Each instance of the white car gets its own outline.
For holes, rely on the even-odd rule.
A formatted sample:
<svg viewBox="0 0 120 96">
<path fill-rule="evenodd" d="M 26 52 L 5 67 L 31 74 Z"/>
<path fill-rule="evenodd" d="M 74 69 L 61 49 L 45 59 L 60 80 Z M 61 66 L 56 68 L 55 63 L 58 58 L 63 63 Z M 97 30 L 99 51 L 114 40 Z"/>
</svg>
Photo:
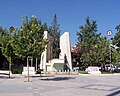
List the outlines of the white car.
<svg viewBox="0 0 120 96">
<path fill-rule="evenodd" d="M 90 74 L 101 74 L 101 71 L 99 69 L 101 68 L 94 66 L 90 66 L 87 68 L 86 68 L 85 72 L 86 71 Z"/>
</svg>

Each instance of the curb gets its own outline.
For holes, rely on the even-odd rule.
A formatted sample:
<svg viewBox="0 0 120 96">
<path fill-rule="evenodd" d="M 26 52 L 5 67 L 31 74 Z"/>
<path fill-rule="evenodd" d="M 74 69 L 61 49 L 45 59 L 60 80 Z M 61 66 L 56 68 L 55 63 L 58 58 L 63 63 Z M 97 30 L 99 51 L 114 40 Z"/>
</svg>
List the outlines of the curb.
<svg viewBox="0 0 120 96">
<path fill-rule="evenodd" d="M 81 76 L 115 76 L 120 75 L 120 73 L 116 73 L 112 74 L 78 74 Z"/>
</svg>

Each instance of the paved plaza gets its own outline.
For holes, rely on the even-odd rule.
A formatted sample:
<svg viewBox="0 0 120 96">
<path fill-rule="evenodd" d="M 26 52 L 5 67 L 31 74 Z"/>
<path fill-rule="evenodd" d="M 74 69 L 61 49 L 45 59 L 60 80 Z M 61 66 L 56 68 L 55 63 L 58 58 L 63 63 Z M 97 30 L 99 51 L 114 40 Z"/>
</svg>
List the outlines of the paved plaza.
<svg viewBox="0 0 120 96">
<path fill-rule="evenodd" d="M 25 82 L 27 81 L 27 77 L 21 76 L 15 76 L 17 75 L 11 77 L 13 78 L 10 79 L 6 76 L 0 76 L 0 96 L 120 96 L 120 75 L 102 75 L 98 76 L 90 75 L 64 75 L 46 76 L 38 76 L 30 77 L 30 82 Z"/>
</svg>

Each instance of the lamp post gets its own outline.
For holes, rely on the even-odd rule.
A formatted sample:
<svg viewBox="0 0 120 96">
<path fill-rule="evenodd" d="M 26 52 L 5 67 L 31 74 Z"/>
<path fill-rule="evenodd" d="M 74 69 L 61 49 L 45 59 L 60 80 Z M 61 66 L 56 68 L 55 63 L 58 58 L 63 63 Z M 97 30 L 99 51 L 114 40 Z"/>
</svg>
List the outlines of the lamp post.
<svg viewBox="0 0 120 96">
<path fill-rule="evenodd" d="M 29 83 L 29 58 L 27 56 L 27 69 L 28 75 L 27 73 L 28 77 L 27 75 L 28 79 L 27 77 Z"/>
<path fill-rule="evenodd" d="M 112 31 L 110 29 L 109 31 L 108 29 L 107 34 L 109 36 L 110 46 L 109 44 L 110 52 L 110 73 L 112 71 L 112 67 L 111 60 L 112 60 L 111 55 L 111 40 L 110 36 L 112 35 Z"/>
</svg>

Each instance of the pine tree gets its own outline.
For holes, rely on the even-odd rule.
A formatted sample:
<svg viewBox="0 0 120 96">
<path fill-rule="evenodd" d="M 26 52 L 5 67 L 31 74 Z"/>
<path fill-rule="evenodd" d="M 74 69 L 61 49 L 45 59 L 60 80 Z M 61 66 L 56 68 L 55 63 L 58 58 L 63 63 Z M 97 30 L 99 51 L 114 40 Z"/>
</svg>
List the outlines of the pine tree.
<svg viewBox="0 0 120 96">
<path fill-rule="evenodd" d="M 78 45 L 76 46 L 82 50 L 82 53 L 80 55 L 83 57 L 81 58 L 84 64 L 88 65 L 92 64 L 94 60 L 93 61 L 91 57 L 90 59 L 90 56 L 94 49 L 94 45 L 95 47 L 97 43 L 100 36 L 101 35 L 96 33 L 97 31 L 97 27 L 96 20 L 92 20 L 91 22 L 88 16 L 86 19 L 85 25 L 84 26 L 80 26 L 80 30 L 81 31 L 77 32 L 78 39 L 77 37 L 78 40 L 76 45 Z"/>
<path fill-rule="evenodd" d="M 48 31 L 48 27 L 46 23 L 44 23 L 43 26 L 42 26 L 44 31 Z"/>
<path fill-rule="evenodd" d="M 115 51 L 112 55 L 113 59 L 114 57 L 115 63 L 119 63 L 120 61 L 120 25 L 117 25 L 115 28 L 117 32 L 116 33 L 112 39 L 112 44 L 118 47 L 119 48 L 113 50 Z"/>
<path fill-rule="evenodd" d="M 52 58 L 59 58 L 60 50 L 60 26 L 57 22 L 57 18 L 56 13 L 53 19 L 52 26 L 51 24 L 49 31 L 51 36 L 51 40 L 52 44 L 51 42 L 52 49 L 52 53 L 51 51 L 52 55 Z"/>
<path fill-rule="evenodd" d="M 76 39 L 78 40 L 77 43 L 78 48 L 80 46 L 84 47 L 87 51 L 88 52 L 90 52 L 92 46 L 94 46 L 96 42 L 97 36 L 98 38 L 100 34 L 95 33 L 97 32 L 97 27 L 96 20 L 92 20 L 91 22 L 88 16 L 86 19 L 86 22 L 84 26 L 80 26 L 80 31 L 78 32 L 77 33 L 78 38 Z"/>
<path fill-rule="evenodd" d="M 112 44 L 117 46 L 120 47 L 120 25 L 117 25 L 115 28 L 117 31 L 112 41 Z"/>
</svg>

